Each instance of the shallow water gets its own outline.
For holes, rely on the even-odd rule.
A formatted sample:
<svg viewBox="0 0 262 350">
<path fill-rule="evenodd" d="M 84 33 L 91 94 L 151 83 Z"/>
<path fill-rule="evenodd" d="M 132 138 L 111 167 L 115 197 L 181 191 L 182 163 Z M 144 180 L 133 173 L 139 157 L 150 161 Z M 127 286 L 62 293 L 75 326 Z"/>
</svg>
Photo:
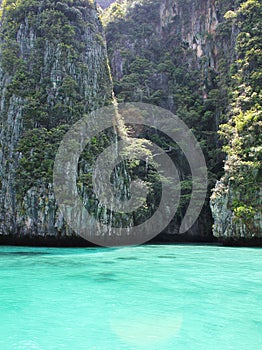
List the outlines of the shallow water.
<svg viewBox="0 0 262 350">
<path fill-rule="evenodd" d="M 0 247 L 0 350 L 36 350 L 50 350 L 125 349 L 190 350 L 225 350 L 229 349 L 246 350 L 262 350 L 262 320 L 261 311 L 262 289 L 262 249 L 183 245 L 167 246 L 144 246 L 115 249 L 93 248 L 58 249 L 52 248 Z"/>
</svg>

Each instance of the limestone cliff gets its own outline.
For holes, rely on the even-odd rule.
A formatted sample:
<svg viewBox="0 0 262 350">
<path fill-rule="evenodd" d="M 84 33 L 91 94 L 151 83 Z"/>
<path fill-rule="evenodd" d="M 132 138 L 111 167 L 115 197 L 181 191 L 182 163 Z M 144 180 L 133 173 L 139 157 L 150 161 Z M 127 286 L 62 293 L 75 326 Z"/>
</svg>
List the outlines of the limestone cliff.
<svg viewBox="0 0 262 350">
<path fill-rule="evenodd" d="M 140 1 L 125 1 L 118 1 L 106 11 L 102 17 L 105 24 L 109 58 L 114 82 L 114 90 L 118 101 L 141 101 L 158 105 L 174 112 L 192 129 L 201 144 L 207 160 L 210 173 L 209 191 L 214 184 L 218 174 L 222 173 L 222 153 L 218 150 L 221 146 L 217 136 L 217 131 L 220 120 L 226 109 L 228 96 L 226 84 L 222 84 L 220 77 L 220 69 L 228 69 L 234 53 L 234 35 L 230 32 L 223 32 L 220 27 L 224 25 L 223 14 L 225 10 L 221 3 L 213 0 L 197 1 L 164 0 L 152 1 L 148 0 Z M 190 194 L 190 174 L 188 170 L 186 161 L 179 152 L 170 155 L 179 162 L 179 168 L 183 190 L 180 210 L 175 220 L 166 230 L 170 233 L 176 233 L 188 202 L 188 198 Z M 212 239 L 212 220 L 207 199 L 201 216 L 193 228 L 188 232 L 188 236 L 206 240 Z"/>
<path fill-rule="evenodd" d="M 37 0 L 29 2 L 25 0 L 18 2 L 14 1 L 4 1 L 2 6 L 0 60 L 0 91 L 1 145 L 0 162 L 1 184 L 0 207 L 0 235 L 61 235 L 72 234 L 64 222 L 57 209 L 52 186 L 52 168 L 57 147 L 65 132 L 71 124 L 87 113 L 112 100 L 112 87 L 102 26 L 98 18 L 96 7 L 92 1 L 54 1 L 46 2 Z"/>
<path fill-rule="evenodd" d="M 219 125 L 224 123 L 233 124 L 232 111 L 236 106 L 232 105 L 232 92 L 237 84 L 247 83 L 250 76 L 259 76 L 259 35 L 256 31 L 261 27 L 260 16 L 261 9 L 258 1 L 225 1 L 205 0 L 187 1 L 173 0 L 151 1 L 118 1 L 105 12 L 104 18 L 110 63 L 114 80 L 114 90 L 119 101 L 142 101 L 159 105 L 174 112 L 191 127 L 198 139 L 205 153 L 209 171 L 210 189 L 223 174 L 222 165 L 223 155 L 221 141 L 218 136 Z M 226 174 L 216 188 L 211 200 L 211 207 L 214 221 L 213 232 L 217 238 L 227 241 L 230 237 L 248 242 L 252 237 L 259 240 L 261 236 L 261 189 L 259 177 L 259 141 L 257 135 L 247 135 L 262 128 L 254 116 L 259 112 L 253 112 L 253 126 L 243 132 L 243 139 L 251 138 L 242 143 L 242 153 L 248 153 L 247 149 L 253 149 L 245 160 L 238 154 L 229 157 L 226 163 Z M 208 210 L 209 200 L 207 201 L 202 214 L 193 229 L 188 233 L 196 237 L 200 231 L 206 240 L 211 231 L 212 219 Z M 173 233 L 177 231 L 176 226 L 187 202 L 189 174 L 184 162 L 180 161 L 181 182 L 184 189 L 184 202 L 181 206 L 181 212 L 167 230 Z M 254 78 L 256 85 L 250 89 L 248 85 L 240 91 L 237 105 L 244 104 L 245 97 L 253 102 L 253 107 L 260 105 L 256 96 L 261 88 L 258 78 Z M 240 70 L 247 70 L 242 79 L 234 81 L 238 65 Z M 241 176 L 249 178 L 253 194 L 242 183 Z M 252 58 L 255 54 L 248 50 L 254 42 L 257 46 L 258 58 Z M 244 44 L 246 36 L 250 41 L 249 46 Z M 234 136 L 236 144 L 240 138 Z M 181 155 L 177 154 L 173 157 L 179 159 Z M 247 66 L 254 69 L 248 72 Z M 249 59 L 243 59 L 246 53 Z M 231 148 L 230 134 L 228 142 Z M 237 135 L 242 133 L 237 129 Z"/>
<path fill-rule="evenodd" d="M 193 227 L 182 237 L 177 234 L 190 199 L 192 187 L 191 174 L 187 161 L 175 144 L 168 151 L 166 140 L 161 133 L 155 133 L 145 128 L 133 130 L 139 138 L 147 136 L 168 152 L 178 169 L 181 182 L 181 202 L 176 216 L 160 238 L 164 241 L 168 240 L 213 241 L 212 226 L 214 235 L 223 241 L 261 241 L 261 75 L 259 68 L 261 45 L 261 6 L 257 0 L 121 0 L 115 1 L 67 0 L 63 1 L 21 0 L 5 0 L 1 6 L 0 67 L 0 115 L 1 127 L 0 172 L 1 180 L 0 203 L 0 236 L 29 237 L 53 237 L 55 243 L 59 237 L 75 236 L 58 211 L 52 181 L 54 157 L 63 136 L 72 124 L 87 113 L 112 102 L 113 90 L 118 102 L 145 102 L 163 107 L 178 115 L 192 130 L 199 142 L 206 157 L 209 179 L 207 198 L 200 217 Z M 132 215 L 114 217 L 104 208 L 97 206 L 96 199 L 89 188 L 89 175 L 86 170 L 100 151 L 100 145 L 107 146 L 111 136 L 109 131 L 105 138 L 97 138 L 85 151 L 79 163 L 79 193 L 92 214 L 106 221 L 111 220 L 119 228 L 126 221 L 127 225 L 143 222 L 158 206 L 161 194 L 154 169 L 146 163 L 129 162 L 132 176 L 150 182 L 152 189 L 144 208 Z M 126 195 L 128 183 L 125 178 L 128 162 L 119 167 L 115 173 L 116 181 Z M 99 12 L 105 29 L 103 29 L 97 12 L 96 3 L 108 9 Z M 225 139 L 224 153 L 218 133 L 219 124 L 224 124 L 219 128 Z M 209 197 L 217 180 L 219 180 L 211 199 L 212 219 Z M 228 159 L 223 170 L 225 153 Z"/>
<path fill-rule="evenodd" d="M 236 38 L 236 49 L 237 60 L 232 67 L 233 74 L 232 97 L 227 121 L 220 126 L 220 133 L 225 137 L 226 143 L 224 149 L 227 154 L 225 165 L 225 173 L 221 180 L 217 182 L 211 198 L 211 207 L 214 219 L 214 225 L 213 230 L 214 234 L 220 241 L 232 244 L 257 244 L 261 245 L 262 235 L 262 147 L 262 109 L 261 102 L 262 98 L 261 89 L 262 82 L 261 78 L 262 60 L 261 40 L 262 32 L 261 28 L 262 22 L 262 7 L 259 1 L 253 1 L 245 1 L 234 11 L 228 11 L 225 16 L 228 22 L 229 27 L 238 27 L 238 34 Z"/>
</svg>

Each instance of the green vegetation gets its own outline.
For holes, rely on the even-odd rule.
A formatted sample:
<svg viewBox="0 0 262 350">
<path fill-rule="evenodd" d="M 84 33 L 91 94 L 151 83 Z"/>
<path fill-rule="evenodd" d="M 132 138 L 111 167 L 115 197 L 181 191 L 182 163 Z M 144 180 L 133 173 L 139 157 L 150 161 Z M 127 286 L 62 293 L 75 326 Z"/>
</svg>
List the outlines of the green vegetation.
<svg viewBox="0 0 262 350">
<path fill-rule="evenodd" d="M 157 105 L 170 110 L 184 120 L 194 133 L 201 145 L 208 164 L 209 174 L 209 191 L 213 187 L 217 178 L 222 175 L 222 155 L 220 142 L 217 136 L 217 126 L 219 121 L 226 112 L 227 100 L 228 96 L 224 75 L 220 76 L 209 61 L 209 57 L 204 55 L 198 59 L 195 53 L 182 36 L 182 26 L 187 24 L 180 22 L 179 16 L 175 17 L 166 25 L 161 27 L 160 18 L 160 7 L 161 1 L 151 1 L 128 2 L 119 1 L 105 11 L 104 18 L 108 50 L 114 81 L 114 89 L 117 100 L 127 102 L 139 101 Z M 189 202 L 191 190 L 191 175 L 186 159 L 181 158 L 181 154 L 176 145 L 172 145 L 175 149 L 169 154 L 178 165 L 182 173 L 182 198 L 179 209 L 182 217 Z M 144 130 L 140 137 L 145 136 L 155 142 L 162 148 L 166 149 L 166 138 Z M 205 40 L 205 45 L 214 46 L 214 36 L 206 33 L 199 33 L 199 39 Z M 178 4 L 184 12 L 183 21 L 190 21 L 189 3 Z M 160 193 L 159 191 L 153 200 L 158 201 Z M 229 66 L 228 60 L 224 63 Z M 208 208 L 208 199 L 206 204 Z"/>
<path fill-rule="evenodd" d="M 16 180 L 17 198 L 21 198 L 30 187 L 41 183 L 45 186 L 52 181 L 52 171 L 54 158 L 59 142 L 70 125 L 95 108 L 111 102 L 111 83 L 106 56 L 102 27 L 100 23 L 95 16 L 93 1 L 79 0 L 74 1 L 68 0 L 62 2 L 55 0 L 42 1 L 38 0 L 6 0 L 2 3 L 1 18 L 1 64 L 4 87 L 1 91 L 3 104 L 1 115 L 1 122 L 5 125 L 10 122 L 10 109 L 17 108 L 21 114 L 22 121 L 21 138 L 18 144 L 11 145 L 19 152 Z M 94 57 L 97 61 L 92 69 L 97 71 L 90 74 L 87 57 L 87 44 L 92 44 L 95 48 L 91 53 L 90 62 Z"/>
<path fill-rule="evenodd" d="M 178 27 L 174 33 L 175 20 L 162 30 L 162 39 L 159 38 L 159 21 L 160 1 L 145 1 L 131 6 L 129 2 L 113 4 L 106 12 L 104 16 L 107 20 L 106 33 L 109 56 L 111 62 L 117 60 L 122 61 L 122 68 L 119 72 L 113 63 L 112 67 L 114 80 L 114 89 L 118 101 L 140 101 L 161 106 L 172 111 L 186 122 L 200 142 L 209 164 L 209 170 L 217 176 L 217 172 L 221 170 L 221 160 L 216 149 L 217 143 L 217 121 L 225 111 L 225 106 L 221 101 L 226 99 L 224 88 L 220 83 L 218 73 L 207 62 L 208 58 L 204 56 L 197 62 L 192 51 L 187 43 L 183 42 L 179 30 L 180 23 L 176 23 Z M 114 14 L 116 7 L 121 15 L 116 18 Z M 211 35 L 207 40 L 207 44 L 211 44 L 213 39 Z M 184 4 L 186 9 L 188 4 Z"/>
<path fill-rule="evenodd" d="M 76 76 L 83 74 L 86 69 L 84 55 L 84 45 L 81 37 L 87 25 L 83 15 L 77 7 L 78 4 L 69 0 L 62 3 L 58 1 L 52 1 L 44 2 L 36 0 L 25 0 L 21 1 L 7 0 L 3 3 L 2 24 L 3 41 L 2 45 L 3 69 L 13 76 L 7 88 L 11 96 L 15 95 L 25 98 L 26 102 L 23 112 L 23 117 L 26 128 L 43 127 L 49 129 L 63 123 L 71 123 L 79 119 L 85 111 L 85 99 L 76 80 Z M 29 27 L 34 36 L 33 48 L 19 47 L 17 40 L 17 32 Z M 70 69 L 71 64 L 75 65 L 76 71 L 74 75 Z M 85 6 L 92 8 L 92 4 L 85 2 Z"/>
<path fill-rule="evenodd" d="M 249 0 L 242 3 L 238 10 L 232 11 L 226 13 L 225 18 L 239 28 L 236 47 L 237 53 L 237 68 L 236 72 L 233 76 L 233 85 L 231 109 L 229 113 L 229 121 L 220 127 L 220 132 L 226 139 L 225 151 L 228 155 L 228 159 L 226 163 L 226 179 L 234 190 L 238 197 L 232 202 L 232 207 L 236 217 L 241 218 L 246 225 L 255 214 L 261 212 L 261 201 L 259 204 L 259 193 L 262 183 L 262 104 L 261 106 L 262 96 L 261 90 L 262 82 L 262 5 L 260 1 L 256 0 Z"/>
<path fill-rule="evenodd" d="M 18 199 L 22 200 L 24 195 L 31 187 L 35 187 L 43 185 L 43 183 L 52 183 L 53 175 L 52 171 L 56 152 L 65 133 L 69 129 L 69 125 L 64 125 L 48 130 L 45 128 L 41 128 L 29 130 L 24 134 L 16 151 L 20 154 L 18 168 L 16 172 L 16 191 Z"/>
<path fill-rule="evenodd" d="M 241 0 L 234 1 L 220 0 L 216 2 L 217 13 L 220 23 L 214 33 L 198 33 L 194 41 L 204 40 L 206 46 L 218 51 L 216 58 L 216 66 L 210 65 L 210 57 L 204 54 L 197 58 L 189 43 L 184 41 L 181 34 L 183 25 L 190 20 L 187 1 L 178 5 L 183 13 L 183 24 L 178 16 L 174 16 L 163 28 L 160 21 L 160 1 L 145 0 L 141 2 L 119 1 L 106 10 L 104 14 L 108 51 L 113 73 L 115 93 L 118 101 L 140 101 L 158 105 L 170 110 L 183 119 L 192 130 L 200 143 L 208 164 L 210 190 L 223 173 L 222 165 L 223 151 L 228 155 L 226 166 L 226 177 L 238 195 L 231 207 L 236 217 L 248 220 L 262 209 L 257 200 L 261 186 L 261 88 L 262 84 L 261 59 L 261 2 L 254 0 L 245 1 Z M 178 165 L 183 173 L 181 211 L 186 207 L 190 197 L 191 185 L 190 175 L 185 160 Z M 143 133 L 148 136 L 161 147 L 165 148 L 165 139 L 149 133 Z M 223 137 L 224 146 L 222 152 L 222 142 L 217 133 L 219 124 L 222 124 L 219 132 Z M 170 155 L 175 161 L 180 157 L 173 151 Z"/>
<path fill-rule="evenodd" d="M 262 64 L 262 6 L 260 0 L 216 0 L 216 6 L 219 23 L 216 30 L 199 29 L 193 33 L 189 32 L 192 1 L 178 1 L 179 13 L 171 6 L 168 13 L 162 13 L 163 0 L 118 0 L 100 15 L 106 31 L 106 42 L 101 24 L 97 19 L 93 1 L 88 0 L 4 0 L 2 4 L 0 38 L 2 86 L 1 123 L 8 128 L 17 114 L 21 120 L 21 126 L 16 135 L 12 135 L 14 153 L 9 153 L 9 131 L 3 132 L 4 137 L 2 149 L 6 162 L 12 165 L 16 172 L 15 179 L 16 197 L 21 202 L 28 189 L 52 182 L 52 172 L 55 153 L 64 134 L 73 123 L 87 113 L 112 101 L 112 84 L 105 51 L 106 45 L 112 72 L 114 90 L 117 101 L 132 102 L 139 101 L 156 105 L 168 109 L 185 121 L 199 141 L 206 158 L 209 174 L 209 192 L 223 173 L 223 157 L 227 156 L 224 181 L 234 194 L 230 205 L 236 219 L 248 224 L 262 207 L 258 199 L 262 178 L 261 168 L 262 140 L 261 132 L 262 114 L 261 106 Z M 161 178 L 153 161 L 147 163 L 133 159 L 117 166 L 114 177 L 120 179 L 120 192 L 128 193 L 129 181 L 140 178 L 147 183 L 149 190 L 147 201 L 134 215 L 115 214 L 112 224 L 140 223 L 152 214 L 159 204 L 161 191 Z M 78 189 L 91 212 L 102 220 L 111 215 L 104 215 L 105 208 L 100 206 L 92 191 L 90 171 L 97 156 L 116 136 L 111 129 L 94 138 L 84 151 L 79 162 Z M 137 130 L 133 130 L 141 138 L 147 138 L 168 152 L 180 170 L 182 193 L 178 221 L 183 216 L 189 201 L 192 187 L 191 173 L 187 162 L 175 143 L 169 152 L 168 140 L 163 134 L 146 127 Z M 208 211 L 208 198 L 204 210 Z M 128 179 L 124 174 L 128 168 Z M 199 7 L 199 1 L 193 4 Z"/>
</svg>

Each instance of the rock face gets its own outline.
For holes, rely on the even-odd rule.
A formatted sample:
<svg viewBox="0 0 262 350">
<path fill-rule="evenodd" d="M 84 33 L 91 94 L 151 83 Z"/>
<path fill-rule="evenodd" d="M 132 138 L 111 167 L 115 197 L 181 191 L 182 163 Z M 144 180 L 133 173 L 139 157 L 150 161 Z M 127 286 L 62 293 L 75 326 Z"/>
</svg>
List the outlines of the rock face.
<svg viewBox="0 0 262 350">
<path fill-rule="evenodd" d="M 248 213 L 240 218 L 234 210 L 234 202 L 238 200 L 241 196 L 241 194 L 225 177 L 218 181 L 212 195 L 210 203 L 213 217 L 214 219 L 213 233 L 221 242 L 234 245 L 251 244 L 257 245 L 261 244 L 262 234 L 262 214 L 260 209 L 262 204 L 262 187 L 260 191 L 253 193 L 252 200 L 253 207 L 254 207 L 258 210 L 254 213 L 250 213 L 248 218 Z"/>
<path fill-rule="evenodd" d="M 223 21 L 223 9 L 215 0 L 201 1 L 189 1 L 165 0 L 159 1 L 118 2 L 118 7 L 107 10 L 104 16 L 106 25 L 106 34 L 109 58 L 114 84 L 114 91 L 119 101 L 141 101 L 158 105 L 175 113 L 193 129 L 198 139 L 202 144 L 210 172 L 214 174 L 213 178 L 222 170 L 222 156 L 211 150 L 220 147 L 216 133 L 221 115 L 225 109 L 227 94 L 219 85 L 219 64 L 221 56 L 226 52 L 225 65 L 229 65 L 229 57 L 233 50 L 229 35 L 226 42 L 217 40 L 217 29 Z M 183 188 L 183 202 L 176 218 L 167 228 L 165 232 L 172 235 L 174 240 L 187 239 L 212 240 L 212 219 L 208 199 L 199 219 L 183 239 L 176 234 L 188 202 L 190 175 L 186 161 L 178 152 L 171 155 L 179 164 L 179 170 Z M 209 180 L 211 189 L 213 179 Z"/>
<path fill-rule="evenodd" d="M 181 203 L 177 215 L 159 238 L 160 241 L 213 241 L 212 224 L 215 237 L 224 241 L 261 240 L 261 211 L 253 209 L 261 207 L 261 189 L 258 181 L 246 204 L 242 205 L 243 198 L 236 179 L 239 158 L 228 157 L 225 172 L 222 167 L 223 156 L 217 132 L 222 119 L 228 113 L 229 105 L 230 68 L 234 72 L 234 60 L 242 56 L 236 51 L 237 35 L 241 30 L 232 19 L 228 24 L 223 15 L 228 11 L 235 11 L 241 1 L 219 0 L 194 0 L 190 1 L 172 0 L 120 0 L 109 6 L 113 1 L 69 0 L 61 1 L 21 0 L 18 4 L 11 0 L 2 5 L 0 48 L 0 121 L 1 125 L 0 172 L 0 241 L 10 243 L 2 237 L 12 237 L 14 243 L 20 242 L 27 244 L 30 237 L 36 238 L 51 239 L 53 245 L 62 240 L 68 244 L 84 244 L 69 227 L 58 209 L 54 193 L 52 178 L 55 153 L 64 135 L 73 123 L 86 114 L 112 102 L 115 96 L 119 102 L 144 102 L 160 106 L 175 113 L 192 129 L 204 152 L 209 172 L 209 185 L 206 203 L 197 222 L 183 237 L 178 235 L 179 227 L 188 205 L 192 187 L 190 170 L 187 161 L 175 144 L 169 154 L 177 166 L 181 182 Z M 109 139 L 116 136 L 109 133 L 104 139 L 96 140 L 85 150 L 79 166 L 79 183 L 78 190 L 85 204 L 95 217 L 120 227 L 141 223 L 159 204 L 159 192 L 151 192 L 148 201 L 149 212 L 141 211 L 133 215 L 114 217 L 104 208 L 96 204 L 96 199 L 89 190 L 88 169 L 101 150 L 99 145 L 108 146 Z M 122 196 L 128 197 L 127 162 L 116 170 L 114 178 L 122 190 Z M 129 164 L 135 178 L 146 169 L 145 179 L 152 177 L 156 184 L 154 170 L 146 164 Z M 161 134 L 153 133 L 154 140 L 165 150 L 166 144 Z M 96 3 L 108 10 L 100 13 L 105 26 L 105 34 L 97 12 Z M 132 131 L 139 137 L 149 134 L 148 130 L 137 130 Z M 258 179 L 257 164 L 251 176 L 246 170 L 241 173 Z M 221 179 L 211 197 L 211 215 L 209 197 L 217 179 Z M 252 141 L 251 137 L 246 146 L 254 153 Z M 257 93 L 257 87 L 251 91 Z"/>
<path fill-rule="evenodd" d="M 0 162 L 1 184 L 0 209 L 0 235 L 63 235 L 72 234 L 57 211 L 52 185 L 52 168 L 57 147 L 69 125 L 91 111 L 112 101 L 112 87 L 102 27 L 98 17 L 96 7 L 89 1 L 62 2 L 52 1 L 47 4 L 37 0 L 29 3 L 22 1 L 16 7 L 11 4 L 4 6 L 1 27 L 0 78 L 0 89 L 1 143 Z"/>
<path fill-rule="evenodd" d="M 2 181 L 1 186 L 0 208 L 1 212 L 0 223 L 1 235 L 20 237 L 62 237 L 74 235 L 57 209 L 52 182 L 52 170 L 55 154 L 60 141 L 70 125 L 87 113 L 109 102 L 112 98 L 112 88 L 103 33 L 94 4 L 88 1 L 62 2 L 54 1 L 48 4 L 36 0 L 29 4 L 23 1 L 17 6 L 3 5 L 0 67 L 1 89 L 1 144 L 0 167 Z M 197 6 L 193 16 L 190 16 L 190 6 L 183 6 L 179 3 L 167 2 L 149 2 L 153 18 L 149 17 L 141 39 L 132 43 L 132 37 L 115 40 L 115 44 L 131 50 L 133 55 L 137 55 L 142 44 L 149 47 L 153 44 L 147 29 L 152 26 L 151 19 L 156 19 L 158 24 L 153 38 L 159 42 L 163 40 L 168 49 L 173 45 L 185 45 L 186 50 L 179 55 L 186 59 L 191 69 L 202 67 L 197 57 L 205 52 L 211 59 L 204 65 L 213 69 L 215 65 L 215 53 L 211 52 L 215 46 L 211 43 L 205 46 L 205 40 L 198 35 L 198 31 L 213 31 L 217 21 L 215 17 L 213 2 L 201 7 Z M 159 82 L 167 99 L 162 98 L 160 105 L 176 112 L 177 108 L 174 102 L 173 91 L 168 82 L 169 78 L 164 69 L 152 75 L 152 90 L 159 90 Z M 203 239 L 211 239 L 210 223 L 206 226 L 203 221 L 211 221 L 207 206 L 203 211 L 210 218 L 198 222 L 189 234 L 189 241 L 201 233 Z M 121 70 L 125 65 L 122 54 L 118 49 L 110 56 L 114 76 L 121 78 L 123 74 Z M 174 222 L 166 231 L 172 234 L 178 230 L 180 223 Z M 87 204 L 91 199 L 86 191 L 79 189 L 84 200 Z M 96 208 L 95 215 L 109 216 L 100 208 Z M 181 176 L 185 178 L 187 188 L 187 175 L 181 165 Z M 201 12 L 204 20 L 197 21 Z M 188 54 L 188 47 L 195 52 Z M 117 62 L 117 55 L 121 55 L 121 60 Z M 173 38 L 168 46 L 168 38 Z M 111 53 L 110 38 L 108 38 Z"/>
<path fill-rule="evenodd" d="M 258 2 L 250 3 L 243 1 L 181 1 L 175 0 L 118 2 L 118 6 L 111 10 L 111 14 L 105 17 L 109 57 L 114 83 L 114 89 L 118 99 L 126 101 L 143 101 L 159 105 L 174 112 L 193 129 L 204 150 L 210 174 L 210 188 L 216 184 L 214 180 L 223 175 L 221 145 L 217 133 L 221 121 L 228 117 L 230 101 L 229 94 L 232 84 L 231 72 L 236 70 L 235 60 L 245 53 L 238 53 L 238 34 L 242 31 L 252 32 L 248 24 L 253 20 L 245 14 L 239 17 L 240 22 L 246 17 L 247 28 L 240 27 L 236 20 L 227 20 L 231 16 L 235 17 L 242 2 L 244 7 L 254 6 L 253 13 L 259 13 Z M 239 195 L 238 182 L 229 180 L 232 174 L 226 170 L 226 175 L 216 187 L 211 199 L 211 206 L 214 222 L 213 233 L 221 240 L 228 241 L 230 237 L 234 240 L 242 240 L 247 242 L 255 237 L 258 241 L 261 237 L 261 190 L 256 187 L 253 194 L 249 194 L 247 189 L 243 189 L 244 195 Z M 209 201 L 208 199 L 202 213 L 195 225 L 187 234 L 195 237 L 199 236 L 207 240 L 211 233 L 212 219 L 208 209 Z M 180 160 L 180 155 L 176 154 L 182 183 L 186 186 L 189 175 L 184 161 Z M 179 216 L 167 227 L 166 232 L 176 233 L 179 220 Z M 237 176 L 238 167 L 229 160 L 226 164 Z M 243 149 L 256 146 L 251 143 L 243 144 Z M 258 180 L 251 176 L 251 183 L 258 184 Z M 241 218 L 241 214 L 249 216 L 248 221 Z M 248 71 L 242 82 L 247 81 L 247 76 L 252 73 Z M 238 205 L 242 200 L 250 204 Z M 249 176 L 249 170 L 244 171 L 245 176 Z M 256 96 L 257 87 L 252 90 Z M 247 62 L 251 68 L 254 63 Z M 183 216 L 183 204 L 180 215 Z M 242 99 L 247 95 L 245 90 Z M 254 120 L 254 125 L 260 126 Z"/>
<path fill-rule="evenodd" d="M 161 45 L 164 50 L 163 55 L 168 51 L 183 49 L 188 64 L 190 68 L 195 68 L 197 65 L 200 70 L 203 63 L 199 62 L 206 58 L 205 68 L 217 68 L 217 48 L 213 37 L 218 24 L 219 8 L 215 6 L 215 0 L 185 2 L 170 0 L 164 0 L 162 1 L 142 1 L 134 2 L 130 1 L 124 2 L 119 1 L 119 8 L 122 8 L 123 16 L 119 22 L 114 17 L 114 13 L 110 15 L 113 20 L 112 27 L 109 23 L 107 30 L 107 36 L 112 74 L 118 80 L 122 78 L 126 71 L 131 58 L 137 56 L 143 56 L 143 51 L 152 49 L 151 58 L 160 53 L 156 51 Z M 117 27 L 120 35 L 113 36 L 113 27 Z M 153 45 L 156 45 L 154 53 Z M 160 56 L 157 61 L 161 62 Z M 144 22 L 144 29 L 141 22 Z M 126 26 L 122 23 L 125 22 Z"/>
<path fill-rule="evenodd" d="M 226 140 L 226 145 L 224 149 L 227 154 L 224 170 L 224 176 L 217 184 L 211 197 L 211 207 L 214 219 L 213 233 L 223 243 L 238 244 L 248 244 L 261 245 L 262 239 L 262 174 L 261 139 L 262 116 L 261 93 L 261 79 L 257 79 L 262 69 L 261 37 L 262 33 L 261 25 L 262 11 L 261 3 L 257 1 L 244 1 L 237 10 L 227 12 L 225 17 L 227 18 L 229 27 L 237 26 L 239 33 L 236 39 L 237 66 L 233 67 L 234 77 L 232 87 L 233 93 L 227 122 L 219 127 Z"/>
</svg>

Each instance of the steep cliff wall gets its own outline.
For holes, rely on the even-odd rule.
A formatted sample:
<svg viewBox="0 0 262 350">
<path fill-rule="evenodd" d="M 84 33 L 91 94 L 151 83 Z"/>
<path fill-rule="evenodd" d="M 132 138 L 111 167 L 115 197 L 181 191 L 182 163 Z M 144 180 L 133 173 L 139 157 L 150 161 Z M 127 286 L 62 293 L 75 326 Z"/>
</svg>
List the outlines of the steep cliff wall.
<svg viewBox="0 0 262 350">
<path fill-rule="evenodd" d="M 224 149 L 228 156 L 225 167 L 225 176 L 217 185 L 211 199 L 211 207 L 214 221 L 213 232 L 222 241 L 238 240 L 242 242 L 257 241 L 261 236 L 261 186 L 260 173 L 261 163 L 259 146 L 261 142 L 254 130 L 261 130 L 260 104 L 257 93 L 261 90 L 260 73 L 261 48 L 260 44 L 261 6 L 257 0 L 244 0 L 227 1 L 203 0 L 191 1 L 169 0 L 157 1 L 118 1 L 105 12 L 104 17 L 110 62 L 114 81 L 114 90 L 119 101 L 142 101 L 159 105 L 174 112 L 189 125 L 198 138 L 206 157 L 209 171 L 210 190 L 223 173 L 222 166 L 223 155 L 221 141 L 218 136 L 219 124 L 227 123 L 219 130 L 227 138 Z M 190 179 L 185 163 L 181 161 L 179 166 L 184 200 L 181 206 L 181 212 L 166 231 L 176 232 L 176 225 L 186 206 Z M 209 198 L 201 216 L 193 229 L 188 233 L 196 236 L 201 232 L 207 237 L 211 230 L 212 220 L 207 208 L 209 204 Z M 233 116 L 238 111 L 247 117 Z M 176 154 L 174 158 L 179 159 L 180 155 Z"/>
<path fill-rule="evenodd" d="M 186 122 L 200 142 L 208 163 L 209 173 L 209 192 L 214 185 L 217 178 L 222 172 L 222 158 L 221 145 L 217 135 L 218 125 L 226 112 L 228 103 L 228 71 L 231 62 L 234 58 L 235 34 L 234 29 L 225 27 L 223 14 L 229 9 L 234 8 L 234 3 L 229 1 L 223 2 L 211 0 L 191 1 L 167 0 L 155 1 L 146 0 L 142 1 L 119 1 L 106 10 L 103 16 L 103 20 L 106 26 L 106 34 L 110 64 L 114 82 L 114 90 L 118 101 L 141 101 L 158 105 L 172 111 Z M 166 231 L 175 233 L 187 205 L 191 187 L 190 183 L 191 179 L 186 160 L 181 158 L 181 154 L 175 153 L 170 155 L 179 163 L 182 188 L 182 199 L 179 214 Z M 212 235 L 212 221 L 208 198 L 201 216 L 188 235 L 208 240 Z"/>
<path fill-rule="evenodd" d="M 0 207 L 0 235 L 61 235 L 72 234 L 57 211 L 52 185 L 52 169 L 56 150 L 65 132 L 71 124 L 87 113 L 112 100 L 112 87 L 102 27 L 97 14 L 96 8 L 92 1 L 59 2 L 53 1 L 47 3 L 43 1 L 19 1 L 4 1 L 2 8 L 0 58 L 0 91 L 1 145 L 0 162 L 1 184 Z"/>
<path fill-rule="evenodd" d="M 260 55 L 259 37 L 260 19 L 251 13 L 259 13 L 259 2 L 255 0 L 244 1 L 240 0 L 118 0 L 101 15 L 106 30 L 107 52 L 103 30 L 93 1 L 29 1 L 6 0 L 2 5 L 0 51 L 0 107 L 1 129 L 0 169 L 1 181 L 0 204 L 0 233 L 2 238 L 11 234 L 15 237 L 53 237 L 55 243 L 60 237 L 75 236 L 58 211 L 53 189 L 52 180 L 54 157 L 62 137 L 72 124 L 86 113 L 112 102 L 112 86 L 118 101 L 141 101 L 163 107 L 178 115 L 192 130 L 200 143 L 206 158 L 209 172 L 209 185 L 206 203 L 198 220 L 185 236 L 176 235 L 190 199 L 192 187 L 191 174 L 187 161 L 175 144 L 169 154 L 179 169 L 182 190 L 181 203 L 177 214 L 160 239 L 165 240 L 193 240 L 212 241 L 212 218 L 209 206 L 209 196 L 216 181 L 226 174 L 217 185 L 211 200 L 215 236 L 222 240 L 242 241 L 261 238 L 261 132 L 261 109 L 259 92 L 261 85 L 259 69 Z M 125 177 L 143 177 L 153 189 L 144 208 L 133 215 L 114 216 L 96 203 L 96 199 L 89 189 L 89 176 L 86 172 L 103 146 L 109 145 L 110 134 L 96 139 L 85 151 L 79 167 L 79 192 L 90 211 L 95 216 L 120 226 L 142 223 L 157 207 L 161 194 L 155 170 L 142 162 L 126 162 L 115 171 L 116 183 L 120 184 L 123 193 L 127 193 L 127 183 Z M 166 138 L 145 128 L 134 131 L 138 137 L 152 137 L 161 148 L 166 149 Z M 224 174 L 222 145 L 217 133 L 220 123 L 226 123 L 221 129 L 228 146 L 224 150 L 228 155 Z M 113 77 L 113 87 L 108 66 L 108 56 Z M 240 3 L 248 4 L 239 10 Z M 249 48 L 257 44 L 255 52 Z M 132 173 L 126 175 L 127 166 Z M 231 99 L 232 91 L 237 97 Z M 237 75 L 236 83 L 231 79 Z"/>
<path fill-rule="evenodd" d="M 229 27 L 237 27 L 239 33 L 236 39 L 236 47 L 237 61 L 232 67 L 233 74 L 232 98 L 227 122 L 221 125 L 220 131 L 227 141 L 224 149 L 227 154 L 225 165 L 225 174 L 215 187 L 211 199 L 211 206 L 214 219 L 213 233 L 220 241 L 233 244 L 261 244 L 262 238 L 262 148 L 262 115 L 261 96 L 262 47 L 261 43 L 262 29 L 262 4 L 257 0 L 244 2 L 234 11 L 228 11 L 226 15 Z"/>
</svg>

